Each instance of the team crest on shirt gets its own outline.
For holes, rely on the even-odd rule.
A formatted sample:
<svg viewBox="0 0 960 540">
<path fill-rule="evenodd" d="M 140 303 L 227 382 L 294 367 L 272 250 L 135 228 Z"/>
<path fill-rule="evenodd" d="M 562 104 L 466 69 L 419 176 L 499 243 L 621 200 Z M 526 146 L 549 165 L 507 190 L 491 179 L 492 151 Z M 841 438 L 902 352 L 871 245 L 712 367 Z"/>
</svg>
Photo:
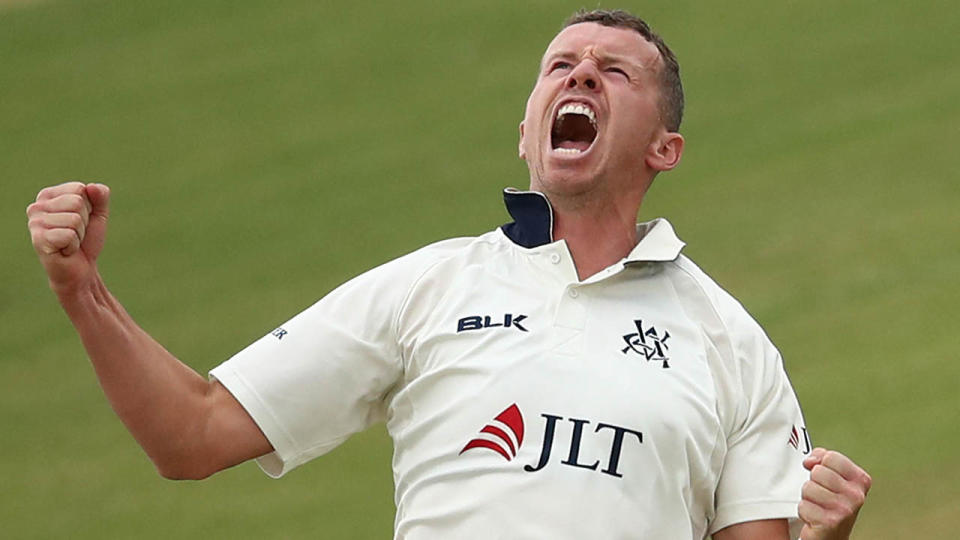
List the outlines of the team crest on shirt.
<svg viewBox="0 0 960 540">
<path fill-rule="evenodd" d="M 668 341 L 671 336 L 669 331 L 664 330 L 662 334 L 652 325 L 645 328 L 641 319 L 634 320 L 636 331 L 623 336 L 626 346 L 620 351 L 624 354 L 635 353 L 645 358 L 647 362 L 660 361 L 664 369 L 670 368 L 668 354 L 669 346 Z"/>
</svg>

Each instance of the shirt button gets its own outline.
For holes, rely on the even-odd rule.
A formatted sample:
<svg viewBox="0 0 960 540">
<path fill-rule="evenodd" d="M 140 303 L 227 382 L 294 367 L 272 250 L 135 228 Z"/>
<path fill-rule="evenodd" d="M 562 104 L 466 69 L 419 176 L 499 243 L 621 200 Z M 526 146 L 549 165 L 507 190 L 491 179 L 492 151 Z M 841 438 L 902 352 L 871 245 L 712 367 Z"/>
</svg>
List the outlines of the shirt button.
<svg viewBox="0 0 960 540">
<path fill-rule="evenodd" d="M 568 292 L 568 293 L 571 298 L 576 298 L 580 295 L 579 294 L 578 290 L 574 289 L 570 289 Z"/>
<path fill-rule="evenodd" d="M 561 257 L 560 255 L 556 253 L 552 253 L 550 256 L 550 260 L 553 264 L 557 264 L 561 261 Z"/>
</svg>

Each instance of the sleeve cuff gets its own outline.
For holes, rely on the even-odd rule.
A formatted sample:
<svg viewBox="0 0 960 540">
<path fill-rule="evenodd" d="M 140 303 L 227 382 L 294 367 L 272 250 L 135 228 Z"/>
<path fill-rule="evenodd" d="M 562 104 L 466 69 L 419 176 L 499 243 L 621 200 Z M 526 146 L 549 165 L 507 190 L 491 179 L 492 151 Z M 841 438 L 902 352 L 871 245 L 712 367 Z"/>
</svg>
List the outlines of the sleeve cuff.
<svg viewBox="0 0 960 540">
<path fill-rule="evenodd" d="M 710 524 L 708 532 L 711 535 L 722 529 L 738 523 L 770 519 L 787 519 L 791 538 L 798 538 L 803 525 L 798 516 L 797 501 L 763 501 L 759 502 L 742 503 L 725 505 L 717 509 L 716 514 Z"/>
<path fill-rule="evenodd" d="M 239 374 L 224 365 L 220 365 L 209 372 L 210 379 L 220 382 L 237 400 L 245 409 L 274 448 L 274 452 L 262 456 L 256 459 L 258 465 L 264 473 L 273 478 L 279 478 L 301 463 L 295 461 L 300 454 L 291 436 L 282 428 L 274 415 L 258 396 L 253 388 L 249 386 Z"/>
</svg>

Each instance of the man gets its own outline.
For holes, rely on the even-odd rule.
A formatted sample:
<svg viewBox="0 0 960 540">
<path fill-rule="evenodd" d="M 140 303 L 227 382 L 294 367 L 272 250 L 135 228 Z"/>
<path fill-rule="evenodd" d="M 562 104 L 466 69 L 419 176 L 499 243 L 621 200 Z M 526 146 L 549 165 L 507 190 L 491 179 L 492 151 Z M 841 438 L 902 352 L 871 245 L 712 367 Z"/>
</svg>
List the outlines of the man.
<svg viewBox="0 0 960 540">
<path fill-rule="evenodd" d="M 214 370 L 208 381 L 178 361 L 135 324 L 105 287 L 94 265 L 105 237 L 109 191 L 104 185 L 72 183 L 45 189 L 28 209 L 32 239 L 53 289 L 80 334 L 111 405 L 166 478 L 201 478 L 254 457 L 274 477 L 334 448 L 351 434 L 383 418 L 394 441 L 398 538 L 702 538 L 711 534 L 718 540 L 847 538 L 871 481 L 867 474 L 840 453 L 810 448 L 800 411 L 776 350 L 744 309 L 679 252 L 683 246 L 664 219 L 635 226 L 637 211 L 655 175 L 678 165 L 685 143 L 678 130 L 682 111 L 682 91 L 674 55 L 644 22 L 622 11 L 578 13 L 548 47 L 520 129 L 520 154 L 530 169 L 530 192 L 508 191 L 503 195 L 514 222 L 479 237 L 448 240 L 423 248 L 355 278 Z"/>
</svg>

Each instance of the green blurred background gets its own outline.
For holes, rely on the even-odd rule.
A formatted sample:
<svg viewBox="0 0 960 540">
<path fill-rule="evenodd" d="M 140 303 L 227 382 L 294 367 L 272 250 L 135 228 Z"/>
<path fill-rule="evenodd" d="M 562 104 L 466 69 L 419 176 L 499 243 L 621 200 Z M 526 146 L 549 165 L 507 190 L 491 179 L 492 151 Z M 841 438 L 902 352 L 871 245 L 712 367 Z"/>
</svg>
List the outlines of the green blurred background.
<svg viewBox="0 0 960 540">
<path fill-rule="evenodd" d="M 163 481 L 108 408 L 75 335 L 51 294 L 30 247 L 23 210 L 43 185 L 74 179 L 106 182 L 113 188 L 111 231 L 100 269 L 114 292 L 143 326 L 182 359 L 203 373 L 339 284 L 367 268 L 437 239 L 482 233 L 508 220 L 498 194 L 503 186 L 527 187 L 526 169 L 516 156 L 517 128 L 541 53 L 576 1 L 485 2 L 0 1 L 0 243 L 0 538 L 296 538 L 389 538 L 393 517 L 390 442 L 381 425 L 277 482 L 247 463 L 202 482 Z M 656 180 L 640 217 L 668 216 L 689 246 L 686 252 L 748 306 L 783 352 L 816 443 L 843 450 L 867 468 L 876 479 L 856 539 L 953 538 L 960 527 L 960 362 L 957 337 L 960 263 L 960 105 L 960 8 L 956 2 L 700 2 L 677 0 L 618 3 L 650 20 L 679 54 L 687 92 L 686 153 L 681 168 Z"/>
</svg>

